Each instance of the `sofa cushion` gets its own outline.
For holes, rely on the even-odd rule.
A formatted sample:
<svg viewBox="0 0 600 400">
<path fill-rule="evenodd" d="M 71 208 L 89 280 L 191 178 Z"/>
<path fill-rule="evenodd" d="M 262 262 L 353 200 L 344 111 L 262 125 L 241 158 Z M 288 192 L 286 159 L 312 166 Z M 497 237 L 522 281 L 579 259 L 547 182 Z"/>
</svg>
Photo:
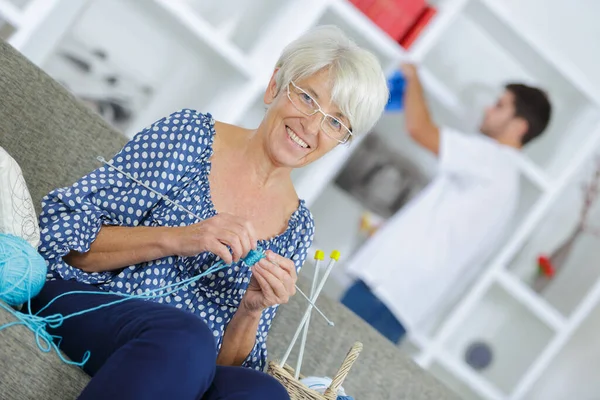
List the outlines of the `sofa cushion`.
<svg viewBox="0 0 600 400">
<path fill-rule="evenodd" d="M 11 234 L 24 239 L 35 248 L 39 245 L 40 237 L 37 214 L 32 202 L 30 194 L 18 163 L 0 145 L 0 233 Z"/>
<path fill-rule="evenodd" d="M 33 333 L 24 326 L 12 326 L 0 331 L 0 398 L 14 400 L 66 400 L 75 399 L 83 389 L 89 380 L 88 376 L 79 368 L 61 362 L 55 352 L 45 353 L 38 348 Z M 6 311 L 0 308 L 0 325 L 15 321 L 14 316 Z"/>
</svg>

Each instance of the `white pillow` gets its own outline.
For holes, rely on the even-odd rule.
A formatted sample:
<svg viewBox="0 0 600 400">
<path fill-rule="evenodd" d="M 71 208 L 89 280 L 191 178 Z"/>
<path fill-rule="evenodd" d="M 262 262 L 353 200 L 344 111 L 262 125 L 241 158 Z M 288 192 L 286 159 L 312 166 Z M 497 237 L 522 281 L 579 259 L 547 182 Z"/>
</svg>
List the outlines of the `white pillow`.
<svg viewBox="0 0 600 400">
<path fill-rule="evenodd" d="M 29 192 L 20 168 L 16 161 L 0 146 L 0 232 L 10 234 L 21 237 L 27 241 L 36 249 L 40 242 L 40 232 L 36 212 Z"/>
</svg>

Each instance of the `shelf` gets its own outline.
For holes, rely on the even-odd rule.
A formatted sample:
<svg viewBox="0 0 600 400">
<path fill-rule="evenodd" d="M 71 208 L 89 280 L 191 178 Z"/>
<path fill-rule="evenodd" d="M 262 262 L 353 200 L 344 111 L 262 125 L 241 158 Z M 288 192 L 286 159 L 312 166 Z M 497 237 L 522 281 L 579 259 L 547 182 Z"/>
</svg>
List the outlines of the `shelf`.
<svg viewBox="0 0 600 400">
<path fill-rule="evenodd" d="M 437 158 L 430 152 L 418 144 L 406 133 L 404 113 L 389 113 L 385 112 L 372 131 L 380 136 L 395 153 L 400 157 L 412 164 L 428 179 L 433 178 L 437 171 Z M 432 114 L 435 120 L 446 120 L 446 109 L 438 105 L 434 100 L 431 104 Z"/>
<path fill-rule="evenodd" d="M 235 0 L 239 3 L 245 4 L 241 10 L 236 11 L 238 15 L 243 12 L 244 23 L 239 23 L 236 28 L 229 36 L 231 41 L 241 49 L 244 53 L 248 54 L 258 42 L 273 34 L 269 28 L 269 22 L 275 20 L 287 18 L 285 13 L 291 8 L 297 11 L 301 2 L 294 0 L 256 0 L 249 2 L 246 0 Z M 219 1 L 219 7 L 222 7 L 222 1 Z M 227 9 L 229 15 L 231 9 Z M 303 15 L 297 15 L 299 18 Z"/>
<path fill-rule="evenodd" d="M 247 73 L 242 73 L 239 66 L 222 49 L 215 51 L 214 43 L 198 40 L 197 31 L 191 31 L 170 13 L 165 11 L 165 3 L 154 2 L 152 7 L 134 2 L 123 2 L 116 0 L 103 0 L 92 2 L 63 37 L 42 67 L 52 76 L 64 84 L 80 98 L 84 98 L 118 129 L 131 136 L 151 123 L 181 108 L 193 108 L 221 119 L 229 110 L 224 99 L 238 99 L 241 88 L 250 81 Z M 88 64 L 86 68 L 77 68 L 60 55 L 66 51 Z M 112 111 L 117 108 L 123 110 L 125 117 L 120 118 Z M 110 77 L 116 77 L 116 83 L 110 84 Z M 110 19 L 110 26 L 104 23 Z"/>
<path fill-rule="evenodd" d="M 9 43 L 36 65 L 41 67 L 84 9 L 90 4 L 92 0 L 82 0 L 74 2 L 65 0 L 30 0 L 27 6 L 22 12 L 22 22 L 18 30 L 9 38 Z"/>
<path fill-rule="evenodd" d="M 271 16 L 266 20 L 258 19 L 265 34 L 259 36 L 255 43 L 248 50 L 248 56 L 258 68 L 259 79 L 266 85 L 283 48 L 302 34 L 312 26 L 317 19 L 321 16 L 328 4 L 329 0 L 288 0 L 284 1 L 278 0 L 276 2 L 281 4 Z"/>
<path fill-rule="evenodd" d="M 583 323 L 574 333 L 552 360 L 530 389 L 524 391 L 525 395 L 520 398 L 530 400 L 595 399 L 600 392 L 600 382 L 597 378 L 597 372 L 600 365 L 598 361 L 600 357 L 600 345 L 597 339 L 600 326 L 600 306 L 596 305 Z"/>
<path fill-rule="evenodd" d="M 555 331 L 560 331 L 564 329 L 566 325 L 566 319 L 554 308 L 543 299 L 537 296 L 535 292 L 525 285 L 512 274 L 505 271 L 499 271 L 497 278 L 497 283 L 508 293 L 525 307 L 529 309 L 533 313 L 547 325 Z"/>
<path fill-rule="evenodd" d="M 525 155 L 519 158 L 519 166 L 523 177 L 529 182 L 538 190 L 542 192 L 549 191 L 553 185 L 551 178 L 537 165 L 533 162 Z"/>
<path fill-rule="evenodd" d="M 405 356 L 414 360 L 418 365 L 418 358 L 419 356 L 427 345 L 426 341 L 420 340 L 423 338 L 414 336 L 409 333 L 407 335 L 400 343 L 397 347 Z"/>
<path fill-rule="evenodd" d="M 537 356 L 551 340 L 555 334 L 552 329 L 547 326 L 503 289 L 494 284 L 487 292 L 463 323 L 460 329 L 455 332 L 444 345 L 447 352 L 457 359 L 463 360 L 467 349 L 473 342 L 480 342 L 487 343 L 493 355 L 491 365 L 477 373 L 495 386 L 501 391 L 507 394 L 513 390 L 529 367 L 533 363 Z"/>
<path fill-rule="evenodd" d="M 420 63 L 435 44 L 446 32 L 447 29 L 459 15 L 469 0 L 443 0 L 434 2 L 433 6 L 437 8 L 437 13 L 426 28 L 422 31 L 420 35 L 408 52 L 411 60 L 416 63 Z"/>
<path fill-rule="evenodd" d="M 243 0 L 207 1 L 202 0 L 159 0 L 186 11 L 182 13 L 183 18 L 201 20 L 206 30 L 210 30 L 212 36 L 219 39 L 214 42 L 219 42 L 232 49 L 230 52 L 242 55 L 255 65 L 257 73 L 262 75 L 265 67 L 271 70 L 281 49 L 307 29 L 316 16 L 326 5 L 327 1 L 271 0 L 258 0 L 250 2 Z M 289 24 L 289 20 L 294 20 L 295 24 Z"/>
<path fill-rule="evenodd" d="M 454 91 L 445 84 L 436 74 L 429 70 L 426 66 L 422 66 L 419 71 L 419 76 L 425 90 L 431 97 L 450 112 L 454 115 L 448 119 L 455 120 L 462 120 L 459 125 L 464 125 L 467 120 L 467 111 L 461 99 L 456 95 Z"/>
<path fill-rule="evenodd" d="M 459 303 L 465 300 L 465 299 L 477 284 L 483 275 L 487 274 L 489 268 L 494 264 L 494 257 L 492 256 L 482 262 L 479 268 L 472 268 L 467 270 L 468 274 L 464 274 L 460 282 L 457 282 L 458 287 L 452 293 L 444 298 L 444 305 L 437 310 L 429 319 L 425 324 L 419 327 L 420 333 L 427 336 L 431 340 L 437 338 L 448 317 Z M 519 225 L 531 210 L 534 205 L 538 200 L 541 194 L 534 186 L 525 179 L 521 180 L 521 191 L 518 205 L 511 226 L 507 227 L 507 232 L 513 232 Z M 498 242 L 498 251 L 510 238 L 510 234 L 508 234 Z"/>
<path fill-rule="evenodd" d="M 18 28 L 22 23 L 23 17 L 22 11 L 11 1 L 5 0 L 0 0 L 0 20 L 4 21 L 10 25 L 12 25 L 14 29 Z"/>
<path fill-rule="evenodd" d="M 8 3 L 17 8 L 22 10 L 24 9 L 32 3 L 32 0 L 3 0 L 3 1 Z"/>
<path fill-rule="evenodd" d="M 463 116 L 468 120 L 469 125 L 474 131 L 478 128 L 484 107 L 493 103 L 500 92 L 499 86 L 509 78 L 515 76 L 526 81 L 532 80 L 508 53 L 500 49 L 494 44 L 494 40 L 474 22 L 463 15 L 459 15 L 447 29 L 445 34 L 423 59 L 423 65 L 437 76 L 438 80 L 444 83 L 448 87 L 447 91 L 453 93 L 467 109 Z M 468 111 L 474 116 L 468 118 Z M 470 41 L 465 41 L 464 37 L 469 37 Z"/>
<path fill-rule="evenodd" d="M 406 58 L 406 53 L 402 47 L 382 31 L 378 26 L 347 0 L 331 0 L 331 6 L 317 25 L 332 24 L 336 25 L 346 32 L 358 45 L 374 53 L 379 59 L 383 68 L 389 72 L 391 68 L 396 68 L 402 59 Z"/>
<path fill-rule="evenodd" d="M 530 212 L 545 192 L 546 187 L 542 191 L 534 180 L 533 182 L 527 175 L 522 174 L 520 181 L 520 191 L 518 205 L 510 225 L 507 229 L 507 232 L 514 232 Z"/>
<path fill-rule="evenodd" d="M 461 379 L 455 376 L 452 371 L 436 361 L 428 370 L 430 373 L 458 395 L 463 400 L 482 400 L 482 397 L 474 391 Z"/>
<path fill-rule="evenodd" d="M 570 251 L 566 252 L 564 260 L 560 263 L 555 260 L 556 276 L 550 280 L 539 277 L 537 270 L 537 260 L 540 255 L 547 255 L 551 254 L 567 241 L 577 226 L 584 200 L 582 186 L 591 179 L 595 165 L 595 161 L 589 161 L 562 191 L 554 202 L 545 219 L 538 224 L 533 234 L 518 253 L 510 265 L 510 270 L 526 284 L 535 288 L 546 301 L 566 316 L 570 315 L 595 282 L 600 276 L 600 272 L 593 261 L 600 255 L 598 244 L 599 238 L 593 234 L 580 234 L 572 246 Z M 600 217 L 600 208 L 597 203 L 590 211 L 588 220 L 593 228 Z"/>
<path fill-rule="evenodd" d="M 497 273 L 511 263 L 540 223 L 550 212 L 555 202 L 569 182 L 576 178 L 579 172 L 600 146 L 600 135 L 592 135 L 576 154 L 571 164 L 558 176 L 551 190 L 538 200 L 530 212 L 510 237 L 505 245 L 493 258 L 488 268 L 477 281 L 465 294 L 456 307 L 447 313 L 447 317 L 431 341 L 432 345 L 423 354 L 420 358 L 423 365 L 429 365 L 442 343 L 446 342 L 449 337 L 462 328 L 464 321 L 471 315 L 473 310 L 494 281 Z"/>
<path fill-rule="evenodd" d="M 597 23 L 592 17 L 596 14 L 592 7 L 596 6 L 596 2 L 589 2 L 583 7 L 572 7 L 567 3 L 558 2 L 550 7 L 544 1 L 537 0 L 526 2 L 511 0 L 473 0 L 470 5 L 475 9 L 481 10 L 486 17 L 483 22 L 487 25 L 501 27 L 501 35 L 517 37 L 522 45 L 518 50 L 522 59 L 532 65 L 541 61 L 543 65 L 549 66 L 553 74 L 560 75 L 571 84 L 590 101 L 600 107 L 600 94 L 590 82 L 586 74 L 582 73 L 579 67 L 572 57 L 557 52 L 552 44 L 559 43 L 566 49 L 575 48 L 575 43 L 563 43 L 570 39 L 564 31 L 555 29 L 556 24 L 563 24 L 572 16 L 579 21 L 570 20 L 575 24 L 580 21 L 583 29 L 592 27 Z M 593 36 L 594 32 L 586 32 L 583 39 Z M 583 15 L 580 10 L 584 8 L 588 10 L 588 15 Z M 595 70 L 587 75 L 591 76 L 595 75 Z M 582 48 L 587 54 L 587 46 Z M 518 10 L 518 15 L 513 11 Z M 537 30 L 537 35 L 533 34 Z M 591 65 L 596 66 L 595 62 Z"/>
<path fill-rule="evenodd" d="M 514 390 L 511 395 L 511 400 L 521 400 L 526 399 L 524 396 L 535 382 L 550 365 L 558 354 L 564 347 L 567 342 L 572 338 L 576 331 L 582 324 L 593 312 L 600 302 L 600 279 L 598 279 L 570 316 L 565 327 L 552 340 L 540 353 L 535 362 L 527 372 L 521 378 L 519 384 Z"/>
<path fill-rule="evenodd" d="M 294 184 L 299 196 L 306 201 L 308 207 L 312 206 L 320 195 L 331 182 L 361 140 L 361 138 L 357 138 L 349 145 L 342 145 L 338 146 L 321 158 L 314 162 L 304 167 L 295 174 L 295 180 Z"/>
<path fill-rule="evenodd" d="M 579 74 L 564 66 L 561 58 L 554 56 L 540 46 L 504 12 L 495 0 L 472 0 L 465 8 L 465 16 L 478 26 L 479 31 L 488 36 L 490 49 L 496 48 L 498 54 L 505 53 L 504 60 L 498 60 L 494 68 L 497 70 L 506 69 L 504 83 L 509 77 L 511 81 L 519 80 L 543 87 L 548 91 L 553 105 L 553 117 L 547 132 L 525 149 L 526 154 L 550 175 L 560 172 L 571 159 L 577 148 L 577 144 L 589 136 L 591 128 L 600 123 L 600 109 L 587 82 L 580 82 Z M 509 74 L 505 67 L 509 64 L 508 59 L 520 69 Z M 482 54 L 477 58 L 483 58 Z"/>
<path fill-rule="evenodd" d="M 213 28 L 211 27 L 209 23 L 190 7 L 185 0 L 178 0 L 174 1 L 164 0 L 154 0 L 156 4 L 162 8 L 167 14 L 172 16 L 176 22 L 196 36 L 202 45 L 208 47 L 214 52 L 224 59 L 242 74 L 250 78 L 254 76 L 253 66 L 249 59 L 239 51 L 239 49 L 232 45 Z"/>
<path fill-rule="evenodd" d="M 485 378 L 478 374 L 472 369 L 459 360 L 457 360 L 454 356 L 443 351 L 442 350 L 436 359 L 436 363 L 448 371 L 452 371 L 454 376 L 462 381 L 467 388 L 456 388 L 468 396 L 480 396 L 479 399 L 492 400 L 505 400 L 506 398 L 504 394 L 493 385 L 488 382 Z M 442 378 L 447 380 L 447 376 L 444 376 L 442 371 Z M 449 383 L 456 386 L 456 383 Z"/>
<path fill-rule="evenodd" d="M 247 53 L 258 40 L 268 32 L 265 23 L 271 19 L 276 18 L 280 10 L 295 0 L 258 0 L 250 2 L 243 0 L 208 1 L 204 0 L 177 0 L 169 1 L 180 5 L 184 5 L 192 12 L 202 17 L 223 40 L 228 40 L 243 53 Z"/>
<path fill-rule="evenodd" d="M 464 115 L 470 130 L 478 130 L 484 108 L 493 103 L 503 90 L 503 85 L 510 82 L 522 82 L 543 87 L 548 91 L 553 105 L 553 117 L 550 125 L 544 135 L 525 148 L 525 154 L 544 172 L 550 176 L 559 173 L 572 158 L 579 144 L 589 136 L 591 129 L 600 122 L 600 112 L 588 94 L 566 77 L 553 61 L 547 59 L 528 41 L 522 38 L 490 9 L 487 1 L 475 0 L 466 3 L 463 13 L 454 19 L 452 24 L 424 58 L 423 64 L 447 87 L 446 92 L 453 93 L 465 107 Z M 469 37 L 468 42 L 463 39 Z"/>
<path fill-rule="evenodd" d="M 597 129 L 600 123 L 600 109 L 590 105 L 580 105 L 579 108 L 573 109 L 571 115 L 571 119 L 562 129 L 557 125 L 552 126 L 537 142 L 537 140 L 525 151 L 537 164 L 542 166 L 549 176 L 554 176 L 558 174 L 570 163 L 583 142 L 588 141 L 592 135 L 598 134 Z M 563 109 L 563 113 L 572 111 Z"/>
<path fill-rule="evenodd" d="M 311 211 L 315 219 L 315 241 L 318 242 L 320 247 L 324 249 L 337 249 L 343 254 L 345 259 L 350 259 L 355 251 L 360 240 L 359 235 L 360 218 L 365 209 L 361 204 L 348 193 L 335 185 L 332 184 L 326 187 L 317 200 L 312 204 Z"/>
</svg>

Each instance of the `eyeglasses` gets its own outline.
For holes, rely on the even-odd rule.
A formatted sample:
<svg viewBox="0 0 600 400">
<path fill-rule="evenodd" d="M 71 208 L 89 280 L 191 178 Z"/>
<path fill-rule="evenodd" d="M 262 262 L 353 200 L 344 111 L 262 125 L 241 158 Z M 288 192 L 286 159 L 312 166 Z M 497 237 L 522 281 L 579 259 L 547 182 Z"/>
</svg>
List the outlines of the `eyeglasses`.
<svg viewBox="0 0 600 400">
<path fill-rule="evenodd" d="M 324 112 L 318 103 L 305 91 L 299 87 L 292 81 L 291 81 L 287 88 L 287 94 L 290 101 L 297 110 L 308 116 L 312 116 L 318 112 L 324 115 L 319 128 L 328 136 L 342 144 L 347 143 L 352 135 L 352 131 L 336 118 Z"/>
</svg>

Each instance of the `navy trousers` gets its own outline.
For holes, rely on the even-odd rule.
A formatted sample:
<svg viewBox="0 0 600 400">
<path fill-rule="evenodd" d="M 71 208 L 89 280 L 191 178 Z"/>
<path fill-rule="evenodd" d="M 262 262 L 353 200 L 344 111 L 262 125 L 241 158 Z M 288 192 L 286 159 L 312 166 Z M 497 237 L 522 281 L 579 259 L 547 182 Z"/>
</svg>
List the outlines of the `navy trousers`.
<svg viewBox="0 0 600 400">
<path fill-rule="evenodd" d="M 48 332 L 63 337 L 59 348 L 73 360 L 81 361 L 86 351 L 91 351 L 91 357 L 83 368 L 92 378 L 80 396 L 79 400 L 97 400 L 101 399 L 122 400 L 162 400 L 167 399 L 188 400 L 289 399 L 288 394 L 278 381 L 264 373 L 246 368 L 216 366 L 217 353 L 213 334 L 203 321 L 190 313 L 168 305 L 142 300 L 130 300 L 125 302 L 65 320 L 61 326 Z M 110 302 L 121 297 L 110 295 L 77 294 L 64 297 L 55 302 L 40 315 L 60 313 L 64 315 Z M 46 283 L 42 291 L 32 302 L 34 312 L 40 309 L 56 296 L 69 291 L 99 291 L 95 287 L 78 282 L 57 280 Z"/>
<path fill-rule="evenodd" d="M 341 302 L 348 308 L 377 330 L 384 336 L 394 343 L 399 343 L 405 336 L 406 330 L 384 303 L 379 300 L 371 291 L 369 287 L 362 281 L 358 280 L 352 285 L 344 295 Z"/>
</svg>

